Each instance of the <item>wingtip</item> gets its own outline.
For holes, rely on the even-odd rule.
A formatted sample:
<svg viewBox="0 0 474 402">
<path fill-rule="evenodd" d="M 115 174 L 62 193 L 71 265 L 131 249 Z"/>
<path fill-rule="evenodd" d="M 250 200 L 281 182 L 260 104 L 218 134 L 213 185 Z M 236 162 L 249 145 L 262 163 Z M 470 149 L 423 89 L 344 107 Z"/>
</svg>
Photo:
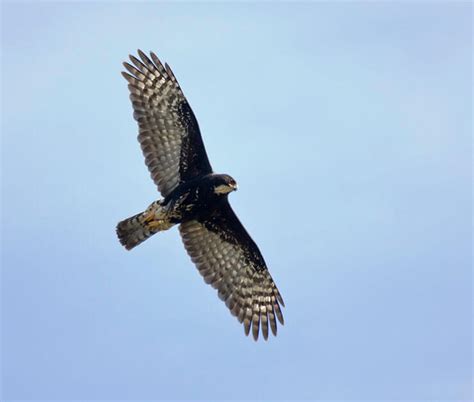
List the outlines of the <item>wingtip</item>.
<svg viewBox="0 0 474 402">
<path fill-rule="evenodd" d="M 243 322 L 245 335 L 248 336 L 250 332 L 250 320 L 246 318 L 244 318 Z"/>
<path fill-rule="evenodd" d="M 283 299 L 279 293 L 278 293 L 277 297 L 279 302 L 280 302 L 281 306 L 284 307 L 285 307 L 285 303 L 284 303 Z"/>
<path fill-rule="evenodd" d="M 152 51 L 151 50 L 150 55 L 154 61 L 161 65 L 162 64 L 158 56 Z"/>
<path fill-rule="evenodd" d="M 142 64 L 143 65 L 142 61 L 140 61 L 137 57 L 132 54 L 129 54 L 129 58 L 132 63 L 139 68 Z"/>
<path fill-rule="evenodd" d="M 153 66 L 153 65 L 152 61 L 151 61 L 149 56 L 144 52 L 142 50 L 138 49 L 138 53 L 143 63 L 148 66 Z"/>
</svg>

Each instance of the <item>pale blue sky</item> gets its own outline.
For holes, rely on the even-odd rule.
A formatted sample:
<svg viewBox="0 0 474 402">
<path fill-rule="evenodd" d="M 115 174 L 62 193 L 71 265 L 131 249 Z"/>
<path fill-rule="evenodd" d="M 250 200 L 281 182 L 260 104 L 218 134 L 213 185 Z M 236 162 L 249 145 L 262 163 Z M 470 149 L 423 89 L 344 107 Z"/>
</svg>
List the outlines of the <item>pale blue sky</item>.
<svg viewBox="0 0 474 402">
<path fill-rule="evenodd" d="M 72 3 L 5 3 L 2 7 L 2 217 L 2 339 L 3 399 L 222 399 L 468 400 L 472 397 L 471 308 L 471 84 L 471 4 L 444 2 L 349 3 Z M 115 237 L 115 222 L 139 211 L 158 196 L 142 159 L 121 64 L 135 49 L 152 50 L 171 65 L 198 118 L 213 168 L 236 177 L 240 189 L 230 201 L 261 249 L 286 302 L 286 323 L 276 339 L 255 343 L 228 312 L 211 287 L 206 286 L 186 254 L 176 229 L 158 235 L 131 252 L 124 251 Z"/>
</svg>

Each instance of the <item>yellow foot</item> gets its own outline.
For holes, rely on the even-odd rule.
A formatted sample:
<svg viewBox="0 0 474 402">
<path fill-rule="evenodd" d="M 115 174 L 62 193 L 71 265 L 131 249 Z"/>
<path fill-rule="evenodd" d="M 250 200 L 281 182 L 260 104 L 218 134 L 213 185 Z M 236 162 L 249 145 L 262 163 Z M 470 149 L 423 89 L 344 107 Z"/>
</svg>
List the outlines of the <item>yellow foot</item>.
<svg viewBox="0 0 474 402">
<path fill-rule="evenodd" d="M 153 220 L 155 221 L 151 221 L 146 224 L 147 228 L 151 230 L 161 231 L 166 230 L 172 227 L 173 225 L 173 223 L 168 222 L 164 220 Z"/>
<path fill-rule="evenodd" d="M 164 221 L 160 220 L 154 220 L 149 219 L 150 220 L 146 221 L 147 223 L 147 227 L 150 229 L 157 229 L 161 230 L 162 229 L 164 225 Z"/>
<path fill-rule="evenodd" d="M 152 223 L 154 220 L 155 215 L 154 211 L 146 211 L 143 217 L 143 222 L 147 224 Z"/>
</svg>

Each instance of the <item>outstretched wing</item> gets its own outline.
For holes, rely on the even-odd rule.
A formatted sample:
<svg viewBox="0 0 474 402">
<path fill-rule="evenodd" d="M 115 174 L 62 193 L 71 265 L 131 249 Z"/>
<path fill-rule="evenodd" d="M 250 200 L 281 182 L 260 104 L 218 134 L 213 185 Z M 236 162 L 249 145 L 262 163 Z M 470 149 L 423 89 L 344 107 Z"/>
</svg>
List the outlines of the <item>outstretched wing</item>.
<svg viewBox="0 0 474 402">
<path fill-rule="evenodd" d="M 267 268 L 264 260 L 257 246 L 251 238 L 231 208 L 227 200 L 222 208 L 218 209 L 210 216 L 204 220 L 195 220 L 180 224 L 180 231 L 185 247 L 192 260 L 196 265 L 205 282 L 217 289 L 219 298 L 224 301 L 231 312 L 244 326 L 246 335 L 248 335 L 251 327 L 254 339 L 258 339 L 260 325 L 264 339 L 268 339 L 268 323 L 275 336 L 277 332 L 277 323 L 275 316 L 283 325 L 283 318 L 279 304 L 284 305 L 282 298 Z"/>
<path fill-rule="evenodd" d="M 151 51 L 151 59 L 140 50 L 137 50 L 141 60 L 129 55 L 133 65 L 125 62 L 124 65 L 130 74 L 121 72 L 129 83 L 130 97 L 134 111 L 134 118 L 138 121 L 139 131 L 138 138 L 151 176 L 163 196 L 167 196 L 177 185 L 194 177 L 211 173 L 212 169 L 205 150 L 197 121 L 173 73 L 168 65 L 163 66 L 157 56 Z"/>
</svg>

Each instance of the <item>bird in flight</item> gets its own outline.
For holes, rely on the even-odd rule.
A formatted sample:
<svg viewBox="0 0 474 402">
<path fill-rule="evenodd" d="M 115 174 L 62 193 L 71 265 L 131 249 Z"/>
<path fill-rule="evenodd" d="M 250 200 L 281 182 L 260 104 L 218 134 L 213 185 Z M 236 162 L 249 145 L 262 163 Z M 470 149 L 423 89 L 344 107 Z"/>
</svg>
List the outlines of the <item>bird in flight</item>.
<svg viewBox="0 0 474 402">
<path fill-rule="evenodd" d="M 185 248 L 206 282 L 216 289 L 219 297 L 243 326 L 247 336 L 252 329 L 253 339 L 258 340 L 260 327 L 264 340 L 268 339 L 269 326 L 273 334 L 277 335 L 277 321 L 284 323 L 280 305 L 284 306 L 283 300 L 268 270 L 265 262 L 257 246 L 241 223 L 229 204 L 228 194 L 238 189 L 236 181 L 230 175 L 214 173 L 209 162 L 196 118 L 168 64 L 163 65 L 152 51 L 149 57 L 139 49 L 138 58 L 130 55 L 131 63 L 122 63 L 127 71 L 121 73 L 127 81 L 134 113 L 139 129 L 138 139 L 150 174 L 163 198 L 151 203 L 146 210 L 118 223 L 116 230 L 120 242 L 126 249 L 130 250 L 157 233 L 178 225 Z"/>
</svg>

